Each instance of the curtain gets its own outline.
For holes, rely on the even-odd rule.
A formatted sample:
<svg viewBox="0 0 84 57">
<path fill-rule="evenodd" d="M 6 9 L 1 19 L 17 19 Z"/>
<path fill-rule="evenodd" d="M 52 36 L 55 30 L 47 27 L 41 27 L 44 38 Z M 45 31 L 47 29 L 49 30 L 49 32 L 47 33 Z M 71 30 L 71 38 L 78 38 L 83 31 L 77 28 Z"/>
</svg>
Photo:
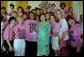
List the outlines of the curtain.
<svg viewBox="0 0 84 57">
<path fill-rule="evenodd" d="M 22 6 L 24 9 L 25 10 L 28 5 L 28 1 L 16 1 L 16 9 L 18 6 Z"/>
<path fill-rule="evenodd" d="M 9 1 L 1 1 L 1 8 L 3 6 L 7 8 L 8 4 L 7 2 Z"/>
<path fill-rule="evenodd" d="M 72 1 L 60 1 L 61 3 L 64 2 L 65 3 L 67 8 L 72 7 Z"/>
</svg>

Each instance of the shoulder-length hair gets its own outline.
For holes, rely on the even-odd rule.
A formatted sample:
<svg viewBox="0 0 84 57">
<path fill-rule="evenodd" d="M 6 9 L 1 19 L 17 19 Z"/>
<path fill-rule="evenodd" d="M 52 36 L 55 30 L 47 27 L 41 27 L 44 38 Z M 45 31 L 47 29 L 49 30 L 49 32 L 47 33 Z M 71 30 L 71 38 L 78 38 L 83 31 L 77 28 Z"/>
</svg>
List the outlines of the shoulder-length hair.
<svg viewBox="0 0 84 57">
<path fill-rule="evenodd" d="M 46 17 L 47 16 L 43 13 L 39 15 L 39 20 L 41 23 L 41 16 L 44 15 L 45 19 L 45 21 L 47 21 Z"/>
<path fill-rule="evenodd" d="M 22 6 L 18 6 L 17 9 L 17 10 L 22 9 L 22 14 L 24 11 L 24 10 Z"/>
<path fill-rule="evenodd" d="M 30 17 L 31 12 L 34 16 L 34 20 L 36 20 L 36 16 L 34 12 L 30 11 L 29 14 L 29 20 L 30 18 Z"/>
</svg>

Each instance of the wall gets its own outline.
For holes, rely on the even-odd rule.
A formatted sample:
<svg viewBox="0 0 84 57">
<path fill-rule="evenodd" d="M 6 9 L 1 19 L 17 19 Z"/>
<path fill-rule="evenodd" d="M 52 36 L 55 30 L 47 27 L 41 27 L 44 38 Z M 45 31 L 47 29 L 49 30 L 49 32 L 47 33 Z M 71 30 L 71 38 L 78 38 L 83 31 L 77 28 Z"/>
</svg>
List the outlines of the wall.
<svg viewBox="0 0 84 57">
<path fill-rule="evenodd" d="M 15 2 L 17 1 L 1 1 L 1 6 L 5 6 L 7 8 L 7 12 L 10 12 L 10 6 L 9 6 L 12 2 L 15 6 L 15 10 L 16 10 L 18 5 L 20 5 L 24 7 L 25 9 L 27 5 L 29 5 L 33 8 L 32 9 L 36 7 L 39 7 L 39 4 L 43 1 L 25 1 L 27 2 L 24 1 L 20 2 L 22 1 L 17 2 L 19 1 Z M 83 1 L 73 1 L 69 2 L 71 1 L 66 2 L 64 1 L 68 6 L 72 6 L 74 12 L 77 17 L 77 20 L 79 20 L 80 15 L 83 14 Z M 60 1 L 49 1 L 49 3 L 54 4 L 52 3 L 57 4 L 55 5 L 59 7 L 60 5 Z M 25 2 L 25 3 L 24 4 L 24 2 Z"/>
<path fill-rule="evenodd" d="M 80 15 L 83 14 L 83 2 L 81 1 L 73 1 L 72 3 L 73 11 L 75 14 L 77 18 L 76 20 L 78 21 L 80 19 Z"/>
</svg>

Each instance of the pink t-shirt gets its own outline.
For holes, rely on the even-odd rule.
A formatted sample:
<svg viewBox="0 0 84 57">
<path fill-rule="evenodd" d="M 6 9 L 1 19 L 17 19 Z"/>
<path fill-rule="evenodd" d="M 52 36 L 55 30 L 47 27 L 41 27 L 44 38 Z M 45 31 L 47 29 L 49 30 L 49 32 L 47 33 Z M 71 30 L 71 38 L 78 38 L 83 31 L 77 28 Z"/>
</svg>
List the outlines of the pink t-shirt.
<svg viewBox="0 0 84 57">
<path fill-rule="evenodd" d="M 26 40 L 29 41 L 33 41 L 33 42 L 37 41 L 37 21 L 35 20 L 26 20 L 24 23 L 26 27 Z"/>
<path fill-rule="evenodd" d="M 71 26 L 71 31 L 73 31 L 72 36 L 73 36 L 73 40 L 75 41 L 71 41 L 71 46 L 73 47 L 77 47 L 81 45 L 80 42 L 81 44 L 80 39 L 81 41 L 80 35 L 81 37 L 81 32 L 82 32 L 80 24 L 76 24 L 73 26 Z"/>
<path fill-rule="evenodd" d="M 60 29 L 59 23 L 55 23 L 57 22 L 53 23 L 53 31 L 52 29 L 53 34 L 59 34 L 59 30 L 60 32 L 59 27 Z"/>
<path fill-rule="evenodd" d="M 3 35 L 4 39 L 5 40 L 9 40 L 7 39 L 12 40 L 13 40 L 13 38 L 15 34 L 14 35 L 14 31 L 13 27 L 11 27 L 8 25 L 5 30 Z"/>
<path fill-rule="evenodd" d="M 26 38 L 26 30 L 24 29 L 26 29 L 24 25 L 22 24 L 16 24 L 15 28 L 14 26 L 15 38 L 24 39 Z"/>
<path fill-rule="evenodd" d="M 5 27 L 9 25 L 8 22 L 8 21 L 3 22 L 4 24 L 4 28 L 7 28 Z"/>
<path fill-rule="evenodd" d="M 81 25 L 79 24 L 75 24 L 73 27 L 72 25 L 70 30 L 73 31 L 73 36 L 80 36 L 82 31 L 81 29 Z"/>
</svg>

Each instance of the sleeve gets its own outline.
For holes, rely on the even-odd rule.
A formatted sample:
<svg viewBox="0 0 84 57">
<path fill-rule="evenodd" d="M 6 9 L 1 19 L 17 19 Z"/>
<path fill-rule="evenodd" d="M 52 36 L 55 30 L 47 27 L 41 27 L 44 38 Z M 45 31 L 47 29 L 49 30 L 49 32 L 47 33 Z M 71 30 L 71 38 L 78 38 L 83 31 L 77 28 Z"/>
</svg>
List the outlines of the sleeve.
<svg viewBox="0 0 84 57">
<path fill-rule="evenodd" d="M 51 29 L 50 23 L 47 28 L 48 29 L 48 33 L 50 33 Z"/>
<path fill-rule="evenodd" d="M 7 26 L 3 34 L 4 40 L 7 40 L 9 37 L 9 28 Z"/>
<path fill-rule="evenodd" d="M 82 30 L 80 26 L 79 26 L 75 28 L 74 35 L 79 36 L 82 34 Z"/>
<path fill-rule="evenodd" d="M 7 22 L 4 22 L 3 25 L 3 31 L 4 31 L 7 25 Z"/>
</svg>

